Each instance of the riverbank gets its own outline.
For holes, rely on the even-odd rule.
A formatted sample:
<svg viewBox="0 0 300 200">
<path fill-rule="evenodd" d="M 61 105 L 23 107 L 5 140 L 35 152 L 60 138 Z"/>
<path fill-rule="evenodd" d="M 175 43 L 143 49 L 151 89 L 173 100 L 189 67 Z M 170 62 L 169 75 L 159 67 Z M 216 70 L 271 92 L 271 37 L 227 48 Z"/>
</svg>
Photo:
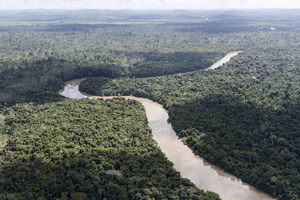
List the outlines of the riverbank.
<svg viewBox="0 0 300 200">
<path fill-rule="evenodd" d="M 274 198 L 249 185 L 244 183 L 239 179 L 216 166 L 212 165 L 193 153 L 176 134 L 172 127 L 168 122 L 169 117 L 167 112 L 163 107 L 163 106 L 148 99 L 131 96 L 115 96 L 103 97 L 90 95 L 79 91 L 79 86 L 81 82 L 85 80 L 85 78 L 67 82 L 64 89 L 60 90 L 60 94 L 69 98 L 87 98 L 95 99 L 99 98 L 108 99 L 119 97 L 121 97 L 138 101 L 145 107 L 147 117 L 149 122 L 149 126 L 152 130 L 153 138 L 170 161 L 174 164 L 174 168 L 181 173 L 182 177 L 187 178 L 200 188 L 218 193 L 223 200 L 238 200 L 242 199 L 249 200 L 270 200 Z M 232 58 L 240 53 L 239 51 L 235 52 L 231 52 L 222 59 L 218 61 L 206 70 L 215 69 L 221 66 Z M 186 72 L 190 74 L 194 72 Z"/>
</svg>

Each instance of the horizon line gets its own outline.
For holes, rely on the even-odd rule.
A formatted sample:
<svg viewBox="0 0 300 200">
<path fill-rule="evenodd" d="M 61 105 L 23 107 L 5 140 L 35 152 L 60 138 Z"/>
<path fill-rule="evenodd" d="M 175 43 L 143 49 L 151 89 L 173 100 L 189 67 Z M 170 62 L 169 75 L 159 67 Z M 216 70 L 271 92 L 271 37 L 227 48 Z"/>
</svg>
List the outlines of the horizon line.
<svg viewBox="0 0 300 200">
<path fill-rule="evenodd" d="M 215 8 L 195 9 L 173 9 L 163 8 L 165 9 L 157 8 L 145 9 L 133 8 L 129 8 L 117 9 L 113 8 L 109 9 L 110 8 L 105 9 L 85 8 L 73 8 L 75 9 L 69 8 L 71 9 L 63 8 L 54 8 L 56 9 L 50 8 L 32 8 L 12 9 L 1 9 L 0 7 L 0 11 L 20 11 L 39 10 L 53 10 L 62 11 L 67 10 L 65 11 L 80 10 L 85 10 L 104 11 L 201 11 L 220 10 L 300 10 L 300 6 L 299 8 Z"/>
</svg>

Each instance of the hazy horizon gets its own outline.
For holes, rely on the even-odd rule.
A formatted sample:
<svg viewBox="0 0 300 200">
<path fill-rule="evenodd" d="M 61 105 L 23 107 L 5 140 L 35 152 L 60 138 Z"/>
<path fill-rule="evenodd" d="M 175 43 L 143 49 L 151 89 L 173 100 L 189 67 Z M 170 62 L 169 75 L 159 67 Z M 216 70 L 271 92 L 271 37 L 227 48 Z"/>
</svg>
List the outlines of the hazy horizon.
<svg viewBox="0 0 300 200">
<path fill-rule="evenodd" d="M 52 0 L 12 0 L 8 2 L 7 0 L 0 0 L 0 10 L 18 10 L 41 9 L 47 9 L 51 10 L 56 9 L 70 10 L 79 9 L 111 10 L 174 10 L 178 9 L 187 10 L 202 10 L 225 9 L 276 9 L 280 8 L 285 9 L 300 9 L 300 0 L 284 0 L 286 1 L 278 0 Z"/>
</svg>

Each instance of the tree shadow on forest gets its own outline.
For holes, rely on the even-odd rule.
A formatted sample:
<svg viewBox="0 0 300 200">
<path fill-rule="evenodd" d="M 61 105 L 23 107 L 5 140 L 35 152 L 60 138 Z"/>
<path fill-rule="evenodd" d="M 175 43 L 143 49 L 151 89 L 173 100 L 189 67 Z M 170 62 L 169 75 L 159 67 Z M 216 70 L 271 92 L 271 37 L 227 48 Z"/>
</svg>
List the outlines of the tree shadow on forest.
<svg viewBox="0 0 300 200">
<path fill-rule="evenodd" d="M 18 103 L 32 102 L 42 104 L 49 102 L 55 102 L 60 101 L 65 97 L 63 97 L 57 93 L 64 86 L 64 82 L 75 79 L 96 76 L 101 76 L 113 78 L 123 76 L 124 74 L 123 70 L 119 67 L 114 65 L 103 65 L 80 67 L 73 67 L 71 66 L 63 67 L 65 60 L 49 59 L 45 60 L 38 61 L 30 65 L 25 65 L 19 68 L 15 69 L 12 68 L 4 70 L 0 72 L 0 108 L 14 105 Z"/>
<path fill-rule="evenodd" d="M 44 151 L 42 150 L 37 153 L 32 153 L 10 162 L 4 163 L 0 177 L 0 198 L 3 199 L 8 196 L 23 199 L 58 199 L 65 200 L 69 199 L 73 200 L 102 199 L 136 199 L 140 197 L 160 199 L 173 196 L 201 197 L 205 196 L 204 192 L 194 188 L 194 194 L 189 194 L 188 191 L 195 186 L 190 181 L 181 178 L 179 173 L 175 170 L 165 156 L 158 148 L 149 153 L 131 152 L 127 150 L 110 150 L 103 147 L 91 150 L 84 147 L 75 150 L 70 147 L 62 148 L 59 150 L 64 154 L 59 158 L 54 155 L 50 157 L 41 156 Z M 22 154 L 21 146 L 16 146 L 13 153 L 17 151 Z M 208 195 L 216 197 L 215 195 L 209 193 Z M 7 150 L 5 154 L 10 153 Z M 58 142 L 55 146 L 59 146 Z"/>
<path fill-rule="evenodd" d="M 238 97 L 224 94 L 218 94 L 196 99 L 178 104 L 174 104 L 171 108 L 170 116 L 170 120 L 175 130 L 193 150 L 197 154 L 203 157 L 209 161 L 236 175 L 256 187 L 274 195 L 281 194 L 287 198 L 290 191 L 295 194 L 299 187 L 296 177 L 298 173 L 299 162 L 300 100 L 293 104 L 277 109 L 263 105 L 258 105 L 250 101 L 244 101 Z M 276 177 L 276 183 L 272 177 Z"/>
<path fill-rule="evenodd" d="M 0 107 L 13 105 L 17 103 L 30 102 L 41 103 L 61 101 L 62 97 L 56 93 L 63 87 L 64 81 L 69 81 L 75 79 L 89 77 L 102 77 L 115 78 L 127 76 L 142 77 L 151 77 L 192 71 L 208 67 L 219 58 L 222 56 L 222 53 L 216 52 L 177 52 L 171 53 L 149 52 L 136 52 L 125 54 L 129 57 L 142 57 L 145 61 L 136 63 L 130 68 L 114 65 L 101 64 L 93 66 L 72 66 L 66 65 L 67 61 L 62 59 L 58 59 L 51 57 L 37 61 L 33 63 L 21 63 L 19 67 L 15 68 L 9 68 L 5 69 L 0 72 Z"/>
<path fill-rule="evenodd" d="M 24 199 L 70 199 L 74 200 L 79 199 L 83 200 L 92 199 L 101 199 L 105 198 L 112 199 L 129 199 L 128 189 L 134 187 L 132 180 L 122 175 L 132 168 L 133 158 L 139 165 L 140 158 L 127 155 L 125 151 L 118 155 L 114 153 L 108 152 L 103 156 L 114 158 L 109 162 L 110 159 L 103 161 L 102 152 L 96 155 L 94 151 L 88 151 L 82 152 L 82 150 L 72 155 L 65 155 L 60 158 L 41 157 L 42 150 L 37 154 L 30 154 L 29 160 L 24 157 L 23 160 L 14 160 L 7 163 L 2 167 L 2 175 L 0 185 L 0 198 L 8 196 L 12 197 L 16 197 Z M 60 149 L 66 154 L 74 149 L 70 148 Z M 129 163 L 122 171 L 120 168 Z M 122 159 L 127 158 L 127 160 Z"/>
<path fill-rule="evenodd" d="M 129 68 L 130 76 L 141 77 L 153 77 L 173 74 L 180 73 L 188 72 L 202 69 L 206 68 L 210 66 L 215 62 L 223 57 L 225 53 L 219 52 L 207 51 L 203 52 L 199 52 L 195 51 L 191 52 L 172 52 L 166 53 L 155 51 L 151 52 L 128 52 L 125 56 L 136 58 L 134 57 L 141 59 L 141 61 L 131 64 L 133 65 Z"/>
</svg>

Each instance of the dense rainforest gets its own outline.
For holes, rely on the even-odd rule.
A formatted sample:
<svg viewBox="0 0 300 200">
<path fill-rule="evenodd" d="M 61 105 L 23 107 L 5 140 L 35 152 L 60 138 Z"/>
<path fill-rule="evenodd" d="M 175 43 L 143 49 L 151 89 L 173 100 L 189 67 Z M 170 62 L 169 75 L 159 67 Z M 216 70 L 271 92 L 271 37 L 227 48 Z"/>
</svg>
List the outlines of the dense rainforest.
<svg viewBox="0 0 300 200">
<path fill-rule="evenodd" d="M 296 32 L 279 32 L 271 33 L 261 32 L 247 34 L 249 40 L 241 41 L 238 46 L 243 52 L 226 65 L 214 71 L 201 71 L 188 74 L 183 74 L 151 78 L 122 78 L 118 79 L 100 78 L 89 78 L 80 85 L 80 90 L 93 95 L 107 96 L 112 95 L 131 95 L 149 98 L 164 105 L 168 109 L 172 125 L 178 134 L 196 153 L 211 162 L 236 175 L 245 181 L 269 193 L 282 199 L 298 199 L 300 192 L 299 156 L 300 134 L 300 71 L 299 67 L 300 43 L 300 34 Z"/>
<path fill-rule="evenodd" d="M 65 100 L 56 93 L 65 81 L 77 78 L 90 77 L 80 85 L 80 90 L 95 95 L 132 95 L 149 98 L 163 105 L 168 110 L 173 128 L 188 146 L 197 154 L 239 177 L 244 181 L 281 199 L 298 200 L 300 195 L 300 119 L 300 57 L 300 17 L 299 10 L 243 11 L 149 11 L 143 14 L 133 11 L 75 11 L 66 13 L 62 11 L 36 12 L 31 13 L 7 11 L 0 13 L 0 163 L 0 190 L 3 198 L 52 199 L 104 198 L 111 199 L 121 198 L 190 199 L 218 199 L 215 194 L 198 190 L 191 182 L 180 177 L 153 142 L 142 107 L 137 103 L 120 99 L 107 101 Z M 201 71 L 232 50 L 243 51 L 227 64 L 213 71 Z M 175 74 L 196 70 L 200 71 L 186 74 Z"/>
<path fill-rule="evenodd" d="M 152 138 L 151 131 L 147 125 L 147 119 L 142 105 L 132 100 L 119 99 L 109 100 L 65 100 L 60 102 L 41 105 L 36 105 L 32 103 L 17 105 L 3 110 L 1 118 L 6 120 L 1 132 L 8 135 L 7 144 L 1 153 L 0 199 L 82 199 L 147 199 L 151 198 L 158 199 L 219 199 L 218 195 L 209 192 L 205 193 L 197 188 L 188 180 L 182 179 L 172 166 L 172 164 L 157 147 L 156 143 Z"/>
<path fill-rule="evenodd" d="M 95 95 L 131 95 L 149 98 L 164 105 L 168 109 L 172 126 L 178 134 L 196 153 L 213 163 L 242 178 L 242 180 L 283 199 L 297 199 L 300 191 L 299 159 L 300 107 L 299 102 L 300 88 L 299 69 L 298 64 L 300 60 L 294 55 L 285 53 L 261 57 L 261 52 L 243 52 L 228 64 L 215 71 L 204 71 L 188 74 L 142 79 L 132 79 L 126 78 L 115 80 L 104 78 L 89 78 L 79 86 L 82 91 Z M 280 63 L 281 58 L 277 56 L 285 56 L 284 63 L 288 59 L 288 64 Z"/>
<path fill-rule="evenodd" d="M 148 24 L 135 25 L 131 24 L 80 24 L 76 21 L 72 24 L 42 23 L 26 25 L 20 24 L 15 24 L 10 20 L 7 26 L 3 18 L 2 27 L 0 21 L 0 48 L 1 52 L 0 63 L 0 105 L 28 101 L 47 101 L 57 99 L 56 92 L 61 86 L 64 81 L 89 76 L 120 77 L 124 76 L 137 77 L 147 77 L 191 71 L 208 67 L 216 60 L 224 56 L 225 52 L 216 50 L 212 48 L 207 48 L 202 45 L 204 39 L 200 38 L 195 34 L 188 36 L 184 33 L 175 32 L 167 26 Z"/>
</svg>

